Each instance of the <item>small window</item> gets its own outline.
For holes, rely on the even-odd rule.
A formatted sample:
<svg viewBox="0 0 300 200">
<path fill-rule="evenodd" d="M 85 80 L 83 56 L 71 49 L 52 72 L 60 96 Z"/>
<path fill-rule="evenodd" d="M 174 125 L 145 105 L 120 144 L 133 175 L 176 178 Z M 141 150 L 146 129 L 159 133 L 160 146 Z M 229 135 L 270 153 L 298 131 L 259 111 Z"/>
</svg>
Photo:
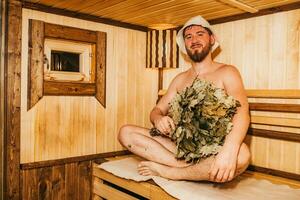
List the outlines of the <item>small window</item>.
<svg viewBox="0 0 300 200">
<path fill-rule="evenodd" d="M 95 63 L 94 58 L 95 53 L 93 51 L 93 44 L 76 42 L 65 40 L 51 39 L 45 38 L 45 54 L 44 77 L 45 80 L 55 81 L 67 81 L 90 82 L 94 82 L 94 78 L 92 78 L 93 71 L 95 67 L 91 63 Z"/>
<path fill-rule="evenodd" d="M 73 53 L 69 52 L 52 50 L 51 53 L 51 71 L 61 71 L 76 72 L 80 72 L 80 64 L 79 66 L 80 54 L 78 53 Z"/>
</svg>

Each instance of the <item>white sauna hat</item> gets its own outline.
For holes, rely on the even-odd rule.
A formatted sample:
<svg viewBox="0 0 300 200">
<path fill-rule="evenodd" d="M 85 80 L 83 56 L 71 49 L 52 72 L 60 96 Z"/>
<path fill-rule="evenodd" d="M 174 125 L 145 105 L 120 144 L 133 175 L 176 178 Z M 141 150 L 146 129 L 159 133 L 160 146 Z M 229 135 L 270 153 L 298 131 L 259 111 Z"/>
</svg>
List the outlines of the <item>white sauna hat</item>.
<svg viewBox="0 0 300 200">
<path fill-rule="evenodd" d="M 199 25 L 203 27 L 209 28 L 211 30 L 215 37 L 215 41 L 214 45 L 213 45 L 211 50 L 212 52 L 219 46 L 219 42 L 217 40 L 216 36 L 212 27 L 208 22 L 209 21 L 205 20 L 202 16 L 195 16 L 188 20 L 184 25 L 179 31 L 177 34 L 176 39 L 177 45 L 178 43 L 179 48 L 182 53 L 187 54 L 185 46 L 185 44 L 183 36 L 183 32 L 185 28 L 191 25 Z"/>
</svg>

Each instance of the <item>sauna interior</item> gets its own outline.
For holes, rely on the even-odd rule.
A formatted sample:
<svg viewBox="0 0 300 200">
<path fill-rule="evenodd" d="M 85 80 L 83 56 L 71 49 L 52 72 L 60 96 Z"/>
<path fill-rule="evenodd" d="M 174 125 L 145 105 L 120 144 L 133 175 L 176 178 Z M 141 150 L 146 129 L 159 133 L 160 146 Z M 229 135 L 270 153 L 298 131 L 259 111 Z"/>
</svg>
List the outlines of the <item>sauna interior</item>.
<svg viewBox="0 0 300 200">
<path fill-rule="evenodd" d="M 300 189 L 300 13 L 300 0 L 205 0 L 201 1 L 171 0 L 112 0 L 108 1 L 94 0 L 87 1 L 75 0 L 1 0 L 0 85 L 1 134 L 0 199 L 131 199 L 173 199 L 150 181 L 145 190 L 152 188 L 153 195 L 130 196 L 141 186 L 137 183 L 129 183 L 115 177 L 99 179 L 97 169 L 98 164 L 117 157 L 132 156 L 118 141 L 118 131 L 125 123 L 151 128 L 149 114 L 174 77 L 179 73 L 189 69 L 192 64 L 179 52 L 175 41 L 176 33 L 189 18 L 200 15 L 209 21 L 214 29 L 221 47 L 214 57 L 216 61 L 236 66 L 242 77 L 250 105 L 251 123 L 245 141 L 251 149 L 251 162 L 247 170 L 250 175 Z M 150 45 L 154 41 L 156 45 L 171 44 L 166 60 L 162 63 L 156 59 L 159 53 L 151 52 Z M 110 178 L 115 186 L 108 189 L 96 181 L 109 182 Z M 162 30 L 166 30 L 167 40 L 160 39 Z M 150 38 L 152 34 L 157 34 L 156 38 Z M 128 187 L 133 184 L 132 190 Z"/>
</svg>

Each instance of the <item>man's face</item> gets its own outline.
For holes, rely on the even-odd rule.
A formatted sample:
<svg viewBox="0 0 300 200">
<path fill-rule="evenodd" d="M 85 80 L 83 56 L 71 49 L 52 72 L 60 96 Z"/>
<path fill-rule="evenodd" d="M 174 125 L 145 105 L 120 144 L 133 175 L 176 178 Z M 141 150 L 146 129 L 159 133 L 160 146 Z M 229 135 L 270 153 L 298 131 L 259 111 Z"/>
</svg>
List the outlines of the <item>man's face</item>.
<svg viewBox="0 0 300 200">
<path fill-rule="evenodd" d="M 201 26 L 197 25 L 193 25 L 191 26 L 186 28 L 183 34 L 184 36 L 185 45 L 187 53 L 191 59 L 195 62 L 201 62 L 209 53 L 213 44 L 214 40 L 213 36 L 209 35 L 208 31 L 204 28 Z"/>
</svg>

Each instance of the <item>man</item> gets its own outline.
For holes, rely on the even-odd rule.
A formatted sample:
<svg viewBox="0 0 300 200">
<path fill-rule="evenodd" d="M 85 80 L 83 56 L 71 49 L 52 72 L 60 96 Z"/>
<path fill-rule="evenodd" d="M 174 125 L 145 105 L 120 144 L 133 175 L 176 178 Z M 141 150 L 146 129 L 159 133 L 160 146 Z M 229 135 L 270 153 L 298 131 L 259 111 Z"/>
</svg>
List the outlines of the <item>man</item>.
<svg viewBox="0 0 300 200">
<path fill-rule="evenodd" d="M 249 112 L 247 99 L 242 80 L 238 71 L 235 67 L 213 61 L 211 54 L 219 45 L 209 23 L 199 15 L 189 20 L 177 34 L 177 43 L 181 52 L 188 55 L 192 63 L 192 67 L 186 71 L 181 73 L 174 78 L 165 94 L 151 112 L 150 119 L 154 126 L 162 133 L 166 135 L 166 137 L 159 136 L 151 137 L 148 129 L 131 125 L 124 126 L 120 129 L 119 136 L 120 143 L 126 147 L 133 153 L 142 157 L 150 161 L 144 161 L 139 164 L 138 170 L 141 175 L 156 175 L 175 180 L 206 180 L 214 182 L 227 182 L 243 172 L 248 166 L 250 158 L 250 153 L 248 147 L 243 143 L 249 124 Z M 233 127 L 230 133 L 226 136 L 224 144 L 218 154 L 202 160 L 196 164 L 190 164 L 175 158 L 176 145 L 167 137 L 175 127 L 172 119 L 167 116 L 169 102 L 172 100 L 176 93 L 181 91 L 186 87 L 191 85 L 195 77 L 205 80 L 211 81 L 216 87 L 224 89 L 228 95 L 232 96 L 242 104 L 233 118 Z"/>
</svg>

